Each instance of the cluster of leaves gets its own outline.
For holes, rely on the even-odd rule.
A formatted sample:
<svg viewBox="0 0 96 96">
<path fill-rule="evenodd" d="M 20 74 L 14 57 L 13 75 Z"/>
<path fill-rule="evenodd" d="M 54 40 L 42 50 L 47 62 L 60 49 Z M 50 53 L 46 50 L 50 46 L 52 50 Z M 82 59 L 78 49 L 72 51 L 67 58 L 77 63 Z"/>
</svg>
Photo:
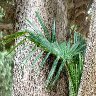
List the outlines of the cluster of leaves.
<svg viewBox="0 0 96 96">
<path fill-rule="evenodd" d="M 58 42 L 56 38 L 56 29 L 55 18 L 54 20 L 52 28 L 52 32 L 50 37 L 50 35 L 47 28 L 44 23 L 41 17 L 37 11 L 36 13 L 36 17 L 37 17 L 40 24 L 41 25 L 44 32 L 44 34 L 40 31 L 33 21 L 31 21 L 27 20 L 27 24 L 28 23 L 32 26 L 33 30 L 30 30 L 26 29 L 22 32 L 18 32 L 9 36 L 5 37 L 3 40 L 3 42 L 7 43 L 12 40 L 18 37 L 25 35 L 27 32 L 26 38 L 35 43 L 38 47 L 34 48 L 36 47 L 33 48 L 32 53 L 31 51 L 29 55 L 28 53 L 28 58 L 27 58 L 23 61 L 28 60 L 29 60 L 32 55 L 39 49 L 41 48 L 43 51 L 38 54 L 38 55 L 35 59 L 32 65 L 35 65 L 36 61 L 41 57 L 44 52 L 46 52 L 46 56 L 43 59 L 40 65 L 41 69 L 46 64 L 46 60 L 48 59 L 50 55 L 52 55 L 56 57 L 53 63 L 47 79 L 46 82 L 47 85 L 51 85 L 49 84 L 53 85 L 51 86 L 55 85 L 60 76 L 61 73 L 64 68 L 65 65 L 69 74 L 69 78 L 71 83 L 71 87 L 73 90 L 74 96 L 77 94 L 80 81 L 81 78 L 83 65 L 84 55 L 83 53 L 85 52 L 86 44 L 84 39 L 80 34 L 75 32 L 74 35 L 74 39 L 72 43 L 71 41 L 73 40 L 66 41 L 59 43 Z M 21 41 L 13 48 L 13 50 L 18 46 L 23 43 L 24 43 L 25 39 Z M 59 68 L 58 65 L 59 63 L 57 62 L 61 61 L 61 65 L 60 63 Z M 56 71 L 57 71 L 55 75 L 54 76 L 55 71 Z M 58 70 L 55 69 L 57 69 L 58 66 L 58 69 Z"/>
<path fill-rule="evenodd" d="M 9 53 L 7 51 L 3 51 L 1 52 L 0 53 L 0 96 L 11 96 L 11 94 L 12 88 L 11 90 L 12 86 L 12 63 L 13 65 L 12 57 L 13 55 L 12 54 L 7 56 L 5 56 Z"/>
</svg>

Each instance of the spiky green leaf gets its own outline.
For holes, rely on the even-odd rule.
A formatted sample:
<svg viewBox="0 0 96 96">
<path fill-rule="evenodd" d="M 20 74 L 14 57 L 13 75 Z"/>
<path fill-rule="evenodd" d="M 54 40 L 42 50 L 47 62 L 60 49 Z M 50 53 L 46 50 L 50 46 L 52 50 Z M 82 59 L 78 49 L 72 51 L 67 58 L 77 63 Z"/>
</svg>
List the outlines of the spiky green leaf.
<svg viewBox="0 0 96 96">
<path fill-rule="evenodd" d="M 51 53 L 50 51 L 48 54 L 47 52 L 47 54 L 44 58 L 40 64 L 40 67 L 43 68 L 46 63 L 45 63 Z"/>
<path fill-rule="evenodd" d="M 56 85 L 55 84 L 59 78 L 60 76 L 60 74 L 63 69 L 66 62 L 65 61 L 64 59 L 62 62 L 56 75 L 53 82 L 52 81 L 52 85 Z"/>
<path fill-rule="evenodd" d="M 35 14 L 36 12 L 36 16 L 44 32 L 45 37 L 50 41 L 51 41 L 50 35 L 48 31 L 48 29 L 44 23 L 44 22 L 38 12 L 36 10 Z"/>
<path fill-rule="evenodd" d="M 58 62 L 60 58 L 61 57 L 57 57 L 52 65 L 52 67 L 47 79 L 46 84 L 48 85 L 52 79 L 54 73 L 56 69 Z"/>
</svg>

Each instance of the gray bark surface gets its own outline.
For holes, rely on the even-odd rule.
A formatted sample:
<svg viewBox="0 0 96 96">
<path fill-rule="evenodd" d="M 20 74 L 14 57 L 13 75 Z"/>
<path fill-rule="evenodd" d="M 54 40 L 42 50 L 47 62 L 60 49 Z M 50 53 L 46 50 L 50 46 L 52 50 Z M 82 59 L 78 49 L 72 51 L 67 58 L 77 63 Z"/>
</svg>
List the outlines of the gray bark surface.
<svg viewBox="0 0 96 96">
<path fill-rule="evenodd" d="M 87 45 L 86 53 L 85 58 L 85 62 L 83 70 L 83 73 L 80 86 L 78 94 L 78 96 L 96 96 L 96 0 L 94 0 L 92 7 L 92 15 L 90 27 L 90 32 L 88 36 Z"/>
</svg>

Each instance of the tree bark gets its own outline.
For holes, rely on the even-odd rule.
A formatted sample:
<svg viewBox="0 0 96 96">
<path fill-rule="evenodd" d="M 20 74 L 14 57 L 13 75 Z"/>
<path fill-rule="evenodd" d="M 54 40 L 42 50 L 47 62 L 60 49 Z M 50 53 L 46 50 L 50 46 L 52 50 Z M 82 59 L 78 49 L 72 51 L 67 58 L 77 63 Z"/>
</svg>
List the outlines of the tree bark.
<svg viewBox="0 0 96 96">
<path fill-rule="evenodd" d="M 26 59 L 28 55 L 32 49 L 33 44 L 32 46 L 29 41 L 26 41 L 25 44 L 23 44 L 16 49 L 15 59 L 14 63 L 13 85 L 13 96 L 68 96 L 68 78 L 66 77 L 61 78 L 58 83 L 55 91 L 51 91 L 46 90 L 45 85 L 46 75 L 46 71 L 48 70 L 47 66 L 44 70 L 43 69 L 40 73 L 38 77 L 36 73 L 35 74 L 36 70 L 39 70 L 39 65 L 42 60 L 43 59 L 38 60 L 34 68 L 31 67 L 31 63 L 33 62 L 35 58 L 41 51 L 39 50 L 28 60 L 27 64 L 25 64 L 22 68 L 22 61 L 23 61 L 25 57 Z M 56 23 L 57 29 L 57 35 L 58 41 L 64 40 L 65 32 L 66 34 L 67 20 L 67 9 L 66 5 L 68 4 L 62 0 L 16 0 L 17 9 L 16 12 L 16 16 L 17 20 L 16 29 L 18 31 L 24 29 L 32 29 L 25 20 L 26 18 L 30 20 L 32 19 L 37 25 L 39 29 L 39 30 L 43 30 L 40 28 L 40 24 L 39 26 L 38 21 L 35 16 L 35 11 L 39 10 L 40 13 L 46 23 L 47 26 L 51 34 L 51 29 L 53 17 L 55 16 L 56 17 L 57 25 Z M 23 37 L 16 39 L 16 44 L 21 41 L 24 37 Z M 23 72 L 22 70 L 23 68 Z"/>
<path fill-rule="evenodd" d="M 6 24 L 0 23 L 0 30 L 4 29 L 7 30 L 12 30 L 13 28 L 12 24 Z"/>
<path fill-rule="evenodd" d="M 85 62 L 83 71 L 82 76 L 81 82 L 78 94 L 78 96 L 96 96 L 96 0 L 94 0 L 93 4 L 92 5 L 92 15 L 90 27 L 90 32 L 88 36 L 87 45 L 87 47 L 85 57 Z"/>
</svg>

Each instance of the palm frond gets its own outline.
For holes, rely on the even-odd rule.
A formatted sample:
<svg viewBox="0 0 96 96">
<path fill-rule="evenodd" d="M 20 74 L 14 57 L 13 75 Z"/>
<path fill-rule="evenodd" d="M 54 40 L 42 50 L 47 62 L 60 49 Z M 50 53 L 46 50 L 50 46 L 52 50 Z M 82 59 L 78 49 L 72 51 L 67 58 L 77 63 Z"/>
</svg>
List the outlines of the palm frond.
<svg viewBox="0 0 96 96">
<path fill-rule="evenodd" d="M 36 16 L 44 32 L 45 37 L 50 41 L 51 41 L 50 35 L 48 31 L 48 29 L 45 25 L 44 22 L 38 12 L 36 10 L 35 14 L 36 12 Z"/>
<path fill-rule="evenodd" d="M 16 32 L 16 33 L 9 35 L 6 36 L 1 39 L 0 43 L 4 42 L 2 43 L 6 44 L 13 41 L 14 40 L 20 37 L 25 35 L 27 33 L 25 32 Z"/>
<path fill-rule="evenodd" d="M 82 50 L 85 46 L 84 43 L 81 47 L 80 44 L 81 46 L 81 42 L 76 39 L 75 39 L 76 41 L 72 44 L 69 43 L 71 42 L 64 42 L 60 44 L 57 43 L 59 42 L 50 43 L 52 42 L 50 42 L 42 36 L 37 35 L 36 36 L 34 32 L 33 34 L 32 32 L 31 37 L 32 35 L 31 40 L 39 46 L 44 49 L 44 51 L 50 52 L 50 53 L 55 55 L 56 57 L 60 56 L 59 57 L 58 61 L 61 57 L 61 59 L 69 62 L 73 59 L 73 57 L 77 55 L 82 51 L 81 48 Z M 77 89 L 77 85 L 75 84 L 78 84 L 74 82 L 78 82 L 75 80 L 79 80 L 75 78 L 78 78 L 78 74 L 76 73 L 79 73 L 75 71 L 78 71 L 77 67 L 72 65 L 71 67 L 73 68 L 69 69 L 71 72 L 70 76 L 72 76 L 71 79 L 73 80 L 72 83 L 74 87 L 74 91 L 75 90 Z M 57 65 L 58 64 L 57 60 L 53 62 L 55 63 L 52 64 L 52 68 L 50 72 L 49 73 L 48 79 L 47 80 L 47 84 L 49 84 L 52 79 L 54 73 Z M 58 71 L 54 81 L 53 83 L 54 85 L 56 81 L 59 77 L 61 69 L 65 66 L 60 66 L 59 69 L 60 67 L 59 71 Z M 50 47 L 47 47 L 49 46 L 45 44 L 48 44 L 49 42 Z M 75 38 L 77 38 L 76 36 Z M 46 60 L 45 58 L 44 60 Z"/>
</svg>

